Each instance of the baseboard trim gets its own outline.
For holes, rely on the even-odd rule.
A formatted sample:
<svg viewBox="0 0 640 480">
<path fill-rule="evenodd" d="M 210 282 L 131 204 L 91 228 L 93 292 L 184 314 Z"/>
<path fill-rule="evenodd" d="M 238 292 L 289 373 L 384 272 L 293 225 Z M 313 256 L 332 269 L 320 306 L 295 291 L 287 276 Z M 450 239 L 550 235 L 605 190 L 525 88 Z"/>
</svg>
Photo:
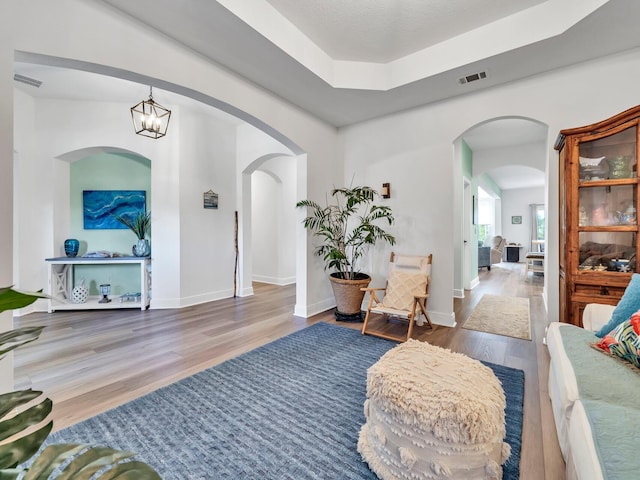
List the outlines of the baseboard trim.
<svg viewBox="0 0 640 480">
<path fill-rule="evenodd" d="M 428 311 L 429 317 L 432 323 L 432 324 L 449 327 L 454 328 L 457 324 L 455 318 L 455 313 L 445 314 L 447 313 Z"/>
<path fill-rule="evenodd" d="M 296 276 L 282 278 L 266 276 L 257 275 L 253 275 L 253 281 L 261 283 L 274 284 L 272 285 L 284 286 L 296 283 Z"/>
<path fill-rule="evenodd" d="M 308 318 L 312 316 L 326 311 L 335 307 L 336 305 L 334 297 L 312 304 L 308 305 L 302 305 L 296 304 L 294 310 L 294 315 L 304 318 Z"/>
</svg>

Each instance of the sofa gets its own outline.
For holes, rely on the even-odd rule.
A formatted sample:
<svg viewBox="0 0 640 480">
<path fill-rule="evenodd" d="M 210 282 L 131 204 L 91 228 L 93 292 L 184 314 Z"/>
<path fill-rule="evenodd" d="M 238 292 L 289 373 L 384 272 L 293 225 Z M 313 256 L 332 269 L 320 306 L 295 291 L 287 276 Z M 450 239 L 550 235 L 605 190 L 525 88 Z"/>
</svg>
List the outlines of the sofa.
<svg viewBox="0 0 640 480">
<path fill-rule="evenodd" d="M 479 245 L 478 250 L 478 270 L 486 266 L 488 270 L 491 270 L 491 266 L 490 253 L 491 248 L 488 246 Z"/>
<path fill-rule="evenodd" d="M 609 329 L 605 325 L 612 317 L 615 307 L 607 305 L 588 304 L 583 313 L 583 328 L 563 323 L 551 323 L 547 329 L 546 340 L 550 357 L 549 392 L 557 434 L 561 450 L 566 463 L 566 478 L 583 480 L 628 479 L 640 477 L 640 461 L 637 454 L 640 426 L 640 369 L 598 349 L 593 345 L 604 340 L 595 335 L 595 331 Z"/>
</svg>

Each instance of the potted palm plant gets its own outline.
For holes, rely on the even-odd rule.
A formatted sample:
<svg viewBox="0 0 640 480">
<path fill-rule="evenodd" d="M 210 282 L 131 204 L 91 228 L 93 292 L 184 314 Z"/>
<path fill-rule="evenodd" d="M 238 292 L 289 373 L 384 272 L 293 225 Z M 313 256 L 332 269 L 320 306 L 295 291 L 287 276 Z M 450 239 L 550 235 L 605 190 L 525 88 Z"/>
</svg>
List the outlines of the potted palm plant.
<svg viewBox="0 0 640 480">
<path fill-rule="evenodd" d="M 359 271 L 359 262 L 369 249 L 379 241 L 395 244 L 395 237 L 384 230 L 378 223 L 390 225 L 394 224 L 394 218 L 390 207 L 377 205 L 373 203 L 378 194 L 375 190 L 367 186 L 359 186 L 351 188 L 339 188 L 332 190 L 331 195 L 336 203 L 321 206 L 312 200 L 303 200 L 297 203 L 297 207 L 307 208 L 309 214 L 303 221 L 304 227 L 312 232 L 314 236 L 322 240 L 315 249 L 315 254 L 322 257 L 325 262 L 325 269 L 336 270 L 329 275 L 336 302 L 336 318 L 340 320 L 361 320 L 361 306 L 364 295 L 362 289 L 370 283 L 372 277 Z"/>
<path fill-rule="evenodd" d="M 0 437 L 4 440 L 0 446 L 0 479 L 44 479 L 52 478 L 105 480 L 119 478 L 134 478 L 140 480 L 162 480 L 157 472 L 145 463 L 138 461 L 124 461 L 135 454 L 109 448 L 74 444 L 52 444 L 39 451 L 52 429 L 54 423 L 48 419 L 53 407 L 52 400 L 43 396 L 42 392 L 29 389 L 0 394 Z M 12 350 L 37 339 L 44 327 L 26 327 L 0 333 L 0 359 Z M 0 288 L 0 312 L 21 308 L 29 305 L 39 298 L 46 296 L 38 292 L 26 293 L 16 291 L 9 287 Z"/>
<path fill-rule="evenodd" d="M 146 237 L 150 231 L 151 221 L 151 212 L 145 212 L 141 210 L 134 216 L 113 214 L 116 219 L 127 227 L 136 235 L 138 239 L 137 243 L 133 246 L 132 251 L 135 256 L 142 257 L 150 256 L 150 246 L 149 241 Z"/>
</svg>

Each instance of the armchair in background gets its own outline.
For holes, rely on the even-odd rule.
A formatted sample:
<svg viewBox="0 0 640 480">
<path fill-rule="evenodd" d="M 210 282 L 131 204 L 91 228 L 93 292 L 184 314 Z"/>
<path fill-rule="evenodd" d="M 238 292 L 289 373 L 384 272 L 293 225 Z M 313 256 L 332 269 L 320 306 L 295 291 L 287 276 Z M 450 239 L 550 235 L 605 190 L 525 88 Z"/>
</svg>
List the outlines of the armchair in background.
<svg viewBox="0 0 640 480">
<path fill-rule="evenodd" d="M 497 235 L 491 238 L 489 245 L 491 247 L 490 256 L 490 263 L 492 264 L 501 263 L 502 259 L 504 248 L 506 244 L 506 239 L 499 235 Z"/>
</svg>

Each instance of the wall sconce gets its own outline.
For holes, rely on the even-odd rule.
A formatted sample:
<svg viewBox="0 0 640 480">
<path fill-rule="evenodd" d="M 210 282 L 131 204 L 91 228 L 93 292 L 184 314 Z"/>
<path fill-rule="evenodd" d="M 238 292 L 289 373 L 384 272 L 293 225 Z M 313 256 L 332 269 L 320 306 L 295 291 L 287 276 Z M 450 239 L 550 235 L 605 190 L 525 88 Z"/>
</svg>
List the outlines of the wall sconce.
<svg viewBox="0 0 640 480">
<path fill-rule="evenodd" d="M 382 198 L 386 198 L 384 199 L 390 198 L 390 183 L 383 183 L 382 186 L 381 194 Z"/>
</svg>

